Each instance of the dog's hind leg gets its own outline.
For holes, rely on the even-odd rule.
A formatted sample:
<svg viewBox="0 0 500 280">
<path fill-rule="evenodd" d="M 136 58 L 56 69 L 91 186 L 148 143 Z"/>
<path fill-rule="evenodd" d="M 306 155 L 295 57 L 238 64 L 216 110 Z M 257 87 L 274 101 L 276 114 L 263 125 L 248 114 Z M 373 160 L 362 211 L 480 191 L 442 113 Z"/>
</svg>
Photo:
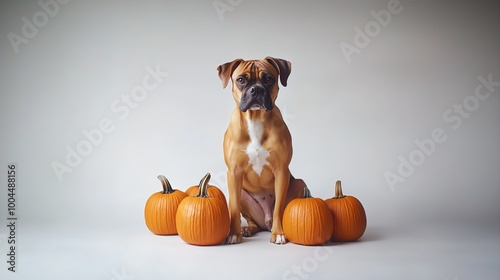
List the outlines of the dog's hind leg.
<svg viewBox="0 0 500 280">
<path fill-rule="evenodd" d="M 241 232 L 243 236 L 248 237 L 266 228 L 265 214 L 262 208 L 252 195 L 243 189 L 241 191 L 240 203 L 242 216 L 247 220 L 248 226 L 244 227 L 241 227 Z"/>
<path fill-rule="evenodd" d="M 295 176 L 290 175 L 290 181 L 287 195 L 286 200 L 286 205 L 292 200 L 296 198 L 302 197 L 305 188 L 307 187 L 305 183 L 302 179 L 297 179 L 293 177 Z"/>
</svg>

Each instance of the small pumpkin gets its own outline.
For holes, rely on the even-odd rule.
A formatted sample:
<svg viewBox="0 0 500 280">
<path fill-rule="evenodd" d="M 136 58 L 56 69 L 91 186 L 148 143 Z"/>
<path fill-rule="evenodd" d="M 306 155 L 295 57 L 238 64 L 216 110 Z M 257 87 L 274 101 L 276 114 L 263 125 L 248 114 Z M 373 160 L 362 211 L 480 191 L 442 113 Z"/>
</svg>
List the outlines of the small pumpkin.
<svg viewBox="0 0 500 280">
<path fill-rule="evenodd" d="M 221 244 L 225 239 L 229 233 L 230 221 L 229 213 L 227 205 L 220 198 L 214 197 L 210 197 L 207 192 L 209 182 L 211 175 L 208 173 L 200 180 L 198 196 L 187 196 L 179 205 L 176 216 L 176 222 L 179 236 L 188 244 L 197 245 L 214 245 Z"/>
<path fill-rule="evenodd" d="M 335 187 L 335 196 L 325 200 L 332 213 L 334 225 L 332 237 L 332 241 L 354 241 L 360 238 L 364 234 L 367 223 L 366 214 L 363 206 L 359 200 L 352 196 L 345 196 L 342 191 L 341 181 L 337 181 Z"/>
<path fill-rule="evenodd" d="M 209 184 L 207 187 L 207 194 L 209 197 L 213 197 L 218 198 L 222 201 L 227 205 L 227 203 L 226 198 L 224 194 L 219 188 L 214 185 Z M 196 196 L 198 195 L 200 190 L 199 185 L 195 185 L 188 188 L 185 193 L 189 196 Z"/>
<path fill-rule="evenodd" d="M 296 198 L 289 202 L 284 211 L 282 223 L 285 236 L 290 241 L 297 244 L 308 245 L 320 245 L 330 240 L 333 229 L 333 221 L 330 209 L 321 198 L 315 198 L 311 196 L 310 190 L 306 186 L 302 197 Z"/>
<path fill-rule="evenodd" d="M 174 190 L 165 176 L 159 174 L 158 179 L 162 182 L 163 191 L 157 192 L 151 195 L 148 199 L 145 205 L 144 214 L 145 222 L 148 229 L 152 232 L 159 235 L 172 235 L 177 234 L 176 221 L 176 213 L 180 203 L 187 195 L 183 192 L 179 190 Z"/>
</svg>

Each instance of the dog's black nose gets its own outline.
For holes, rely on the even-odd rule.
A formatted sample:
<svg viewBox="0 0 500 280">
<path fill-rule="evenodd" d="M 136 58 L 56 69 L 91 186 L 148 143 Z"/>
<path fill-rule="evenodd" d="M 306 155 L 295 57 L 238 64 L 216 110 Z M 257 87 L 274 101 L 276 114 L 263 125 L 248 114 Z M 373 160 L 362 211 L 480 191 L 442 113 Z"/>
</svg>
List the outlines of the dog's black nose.
<svg viewBox="0 0 500 280">
<path fill-rule="evenodd" d="M 249 93 L 253 96 L 261 94 L 263 94 L 265 89 L 261 86 L 255 85 L 256 86 L 252 86 L 249 90 Z"/>
</svg>

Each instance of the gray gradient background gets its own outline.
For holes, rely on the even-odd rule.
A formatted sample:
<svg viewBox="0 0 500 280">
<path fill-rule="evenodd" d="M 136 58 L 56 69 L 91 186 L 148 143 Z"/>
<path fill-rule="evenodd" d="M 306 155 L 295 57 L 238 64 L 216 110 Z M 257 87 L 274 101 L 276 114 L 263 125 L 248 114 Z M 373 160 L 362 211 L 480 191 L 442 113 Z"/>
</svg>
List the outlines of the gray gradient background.
<svg viewBox="0 0 500 280">
<path fill-rule="evenodd" d="M 500 169 L 500 86 L 454 130 L 442 115 L 473 94 L 481 76 L 500 82 L 500 5 L 491 1 L 401 1 L 402 12 L 392 15 L 391 20 L 349 64 L 339 46 L 343 42 L 354 45 L 355 27 L 363 28 L 374 19 L 370 12 L 386 9 L 388 1 L 243 1 L 219 17 L 211 1 L 72 1 L 59 7 L 59 12 L 15 53 L 7 35 L 11 32 L 22 35 L 23 17 L 30 19 L 41 9 L 37 1 L 2 1 L 0 5 L 0 157 L 4 175 L 10 162 L 18 163 L 18 205 L 19 273 L 8 273 L 2 260 L 0 270 L 3 279 L 119 279 L 117 273 L 132 275 L 134 279 L 187 279 L 208 273 L 218 279 L 280 279 L 295 264 L 302 264 L 316 249 L 294 245 L 274 246 L 268 243 L 268 233 L 262 233 L 240 245 L 205 248 L 187 246 L 177 237 L 156 237 L 149 233 L 143 223 L 143 207 L 148 196 L 159 189 L 158 174 L 165 174 L 176 188 L 183 189 L 198 182 L 207 170 L 215 176 L 212 181 L 227 192 L 221 140 L 234 104 L 229 88 L 223 90 L 215 69 L 220 64 L 236 58 L 252 59 L 274 56 L 291 60 L 292 70 L 287 87 L 282 87 L 277 104 L 284 112 L 295 143 L 291 172 L 306 181 L 315 197 L 332 197 L 334 181 L 341 178 L 346 193 L 354 195 L 364 203 L 369 222 L 364 242 L 330 247 L 336 252 L 309 273 L 310 279 L 373 279 L 374 272 L 387 279 L 497 279 L 500 274 Z M 111 119 L 116 128 L 70 173 L 65 173 L 59 182 L 51 166 L 54 161 L 65 163 L 66 146 L 74 147 L 85 138 L 81 130 L 95 129 L 103 118 Z M 436 127 L 443 129 L 447 137 L 405 181 L 391 189 L 383 176 L 386 171 L 397 173 L 400 156 L 407 158 L 417 147 L 414 140 L 428 138 Z M 141 83 L 147 68 L 158 67 L 170 75 L 123 119 L 109 108 L 111 103 Z M 2 225 L 6 220 L 6 179 L 2 179 L 0 198 Z M 0 229 L 0 253 L 7 254 L 6 227 Z M 195 270 L 192 261 L 201 262 Z"/>
</svg>

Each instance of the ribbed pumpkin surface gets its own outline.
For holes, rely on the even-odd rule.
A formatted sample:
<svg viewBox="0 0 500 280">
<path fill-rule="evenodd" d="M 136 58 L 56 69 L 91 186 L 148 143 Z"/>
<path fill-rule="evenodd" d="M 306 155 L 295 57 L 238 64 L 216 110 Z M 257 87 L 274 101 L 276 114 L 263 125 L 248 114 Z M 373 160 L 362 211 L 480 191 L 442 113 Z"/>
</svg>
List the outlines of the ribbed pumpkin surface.
<svg viewBox="0 0 500 280">
<path fill-rule="evenodd" d="M 333 221 L 330 210 L 323 200 L 319 198 L 307 197 L 293 199 L 287 206 L 286 206 L 282 220 L 284 233 L 287 239 L 293 243 L 305 245 L 319 245 L 328 241 L 331 236 L 333 228 Z"/>
<path fill-rule="evenodd" d="M 176 220 L 178 235 L 187 243 L 195 245 L 214 245 L 221 244 L 228 235 L 230 224 L 230 217 L 226 201 L 216 197 L 212 197 L 207 194 L 208 186 L 208 182 L 212 176 L 208 173 L 200 180 L 198 196 L 189 196 L 182 200 L 178 208 L 176 216 Z"/>
<path fill-rule="evenodd" d="M 352 196 L 343 196 L 339 181 L 336 188 L 336 196 L 325 201 L 332 213 L 334 226 L 332 236 L 332 240 L 337 241 L 354 241 L 360 238 L 364 234 L 367 223 L 366 214 L 364 208 L 359 200 Z"/>
<path fill-rule="evenodd" d="M 226 237 L 229 231 L 230 222 L 228 209 L 225 203 L 218 198 L 212 197 L 191 197 L 187 196 L 180 204 L 177 212 L 176 219 L 178 234 L 186 243 L 197 245 L 214 245 L 222 243 Z"/>
<path fill-rule="evenodd" d="M 170 235 L 177 234 L 176 221 L 176 214 L 178 206 L 187 195 L 179 190 L 176 190 L 168 194 L 160 192 L 155 193 L 149 197 L 146 203 L 144 214 L 146 224 L 149 230 L 158 235 Z"/>
<path fill-rule="evenodd" d="M 151 232 L 161 235 L 170 235 L 177 234 L 176 221 L 176 215 L 177 209 L 182 200 L 187 196 L 185 193 L 179 190 L 174 190 L 165 176 L 159 174 L 158 179 L 162 182 L 163 191 L 152 194 L 146 202 L 144 210 L 144 216 L 146 225 Z"/>
</svg>

